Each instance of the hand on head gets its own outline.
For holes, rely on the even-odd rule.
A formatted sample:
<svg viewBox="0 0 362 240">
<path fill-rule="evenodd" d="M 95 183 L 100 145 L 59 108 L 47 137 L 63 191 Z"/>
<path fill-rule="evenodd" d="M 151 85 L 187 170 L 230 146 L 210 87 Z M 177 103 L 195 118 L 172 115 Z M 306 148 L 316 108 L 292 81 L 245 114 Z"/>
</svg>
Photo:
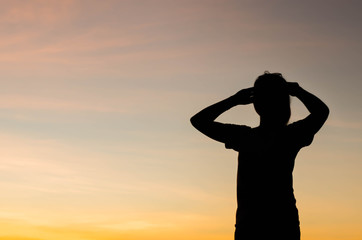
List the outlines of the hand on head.
<svg viewBox="0 0 362 240">
<path fill-rule="evenodd" d="M 236 93 L 233 97 L 236 103 L 239 104 L 244 105 L 251 104 L 253 101 L 253 93 L 254 88 L 253 87 L 251 88 L 243 89 Z"/>
<path fill-rule="evenodd" d="M 250 104 L 254 102 L 254 87 L 252 87 L 250 88 L 242 89 L 234 95 L 233 94 L 233 98 L 236 104 L 243 105 L 245 105 Z M 299 84 L 296 82 L 288 82 L 286 83 L 288 94 L 292 96 L 296 96 L 297 93 L 300 88 Z M 269 91 L 273 91 L 273 89 L 269 89 Z"/>
<path fill-rule="evenodd" d="M 294 82 L 287 82 L 287 86 L 288 92 L 291 96 L 296 96 L 297 92 L 298 91 L 300 87 L 298 83 Z"/>
</svg>

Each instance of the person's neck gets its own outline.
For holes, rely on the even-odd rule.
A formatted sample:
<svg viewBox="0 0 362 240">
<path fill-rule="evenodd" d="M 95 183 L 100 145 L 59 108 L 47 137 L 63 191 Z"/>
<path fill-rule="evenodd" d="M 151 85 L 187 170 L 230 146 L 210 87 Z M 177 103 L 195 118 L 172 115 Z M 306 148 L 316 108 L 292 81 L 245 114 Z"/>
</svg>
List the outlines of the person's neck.
<svg viewBox="0 0 362 240">
<path fill-rule="evenodd" d="M 270 119 L 261 118 L 260 121 L 260 125 L 258 126 L 262 129 L 271 130 L 275 129 L 279 129 L 285 127 L 285 124 L 279 122 L 274 120 L 274 121 Z"/>
</svg>

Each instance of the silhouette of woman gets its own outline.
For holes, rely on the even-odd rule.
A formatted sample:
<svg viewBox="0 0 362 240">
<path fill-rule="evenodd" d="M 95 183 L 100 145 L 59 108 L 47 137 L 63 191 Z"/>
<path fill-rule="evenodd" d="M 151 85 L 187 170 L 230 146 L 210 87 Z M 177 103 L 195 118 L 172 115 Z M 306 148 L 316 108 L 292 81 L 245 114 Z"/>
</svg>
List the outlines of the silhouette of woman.
<svg viewBox="0 0 362 240">
<path fill-rule="evenodd" d="M 329 109 L 320 99 L 303 89 L 296 83 L 287 82 L 280 73 L 272 73 L 266 72 L 258 77 L 252 88 L 244 89 L 232 96 L 210 106 L 199 112 L 191 118 L 191 122 L 194 127 L 207 136 L 217 141 L 224 143 L 225 147 L 239 152 L 238 161 L 237 188 L 237 202 L 238 206 L 236 214 L 235 240 L 264 240 L 268 239 L 289 240 L 300 240 L 299 218 L 294 195 L 292 174 L 296 156 L 300 149 L 311 144 L 314 136 L 325 122 L 329 114 Z M 236 105 L 252 104 L 260 117 L 260 126 L 253 128 L 243 125 L 225 124 L 214 121 L 218 116 Z M 288 123 L 291 114 L 290 107 L 290 95 L 296 97 L 303 103 L 310 113 L 305 119 L 289 124 Z"/>
</svg>

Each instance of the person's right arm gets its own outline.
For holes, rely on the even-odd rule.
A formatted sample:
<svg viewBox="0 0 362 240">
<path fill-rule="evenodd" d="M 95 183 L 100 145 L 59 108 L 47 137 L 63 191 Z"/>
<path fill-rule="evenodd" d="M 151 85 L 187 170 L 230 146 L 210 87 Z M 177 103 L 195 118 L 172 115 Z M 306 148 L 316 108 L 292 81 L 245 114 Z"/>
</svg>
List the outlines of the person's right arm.
<svg viewBox="0 0 362 240">
<path fill-rule="evenodd" d="M 291 96 L 295 96 L 303 103 L 310 113 L 307 117 L 303 120 L 304 124 L 312 134 L 316 134 L 323 125 L 327 119 L 329 114 L 329 109 L 325 103 L 324 103 L 317 97 L 300 87 L 298 83 L 288 83 L 289 92 Z"/>
<path fill-rule="evenodd" d="M 216 118 L 226 111 L 233 107 L 237 105 L 244 105 L 252 103 L 252 95 L 253 89 L 249 87 L 248 89 L 244 89 L 232 96 L 212 105 L 204 109 L 195 115 L 191 118 L 191 122 L 194 127 L 207 136 L 217 141 L 221 142 L 225 142 L 227 138 L 230 134 L 224 124 L 215 121 Z"/>
</svg>

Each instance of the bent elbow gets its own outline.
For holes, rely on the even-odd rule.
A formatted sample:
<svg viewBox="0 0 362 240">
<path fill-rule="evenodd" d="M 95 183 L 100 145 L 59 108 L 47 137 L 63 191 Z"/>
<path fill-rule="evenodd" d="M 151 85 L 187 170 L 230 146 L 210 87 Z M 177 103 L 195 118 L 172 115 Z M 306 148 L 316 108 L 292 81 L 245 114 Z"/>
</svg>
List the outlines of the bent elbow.
<svg viewBox="0 0 362 240">
<path fill-rule="evenodd" d="M 209 128 L 210 122 L 206 121 L 202 118 L 200 118 L 200 117 L 196 115 L 192 117 L 191 116 L 190 121 L 193 127 L 197 129 L 197 130 L 201 132 L 205 132 L 206 129 Z"/>
<path fill-rule="evenodd" d="M 325 105 L 325 108 L 323 114 L 325 118 L 326 121 L 329 115 L 330 111 L 328 107 L 328 106 Z"/>
<path fill-rule="evenodd" d="M 199 124 L 199 122 L 196 117 L 197 116 L 194 116 L 190 118 L 190 121 L 193 127 L 194 126 L 196 128 L 198 128 Z"/>
<path fill-rule="evenodd" d="M 320 118 L 323 123 L 327 120 L 330 112 L 329 108 L 325 105 L 326 106 L 322 109 L 321 110 L 319 114 Z"/>
</svg>

